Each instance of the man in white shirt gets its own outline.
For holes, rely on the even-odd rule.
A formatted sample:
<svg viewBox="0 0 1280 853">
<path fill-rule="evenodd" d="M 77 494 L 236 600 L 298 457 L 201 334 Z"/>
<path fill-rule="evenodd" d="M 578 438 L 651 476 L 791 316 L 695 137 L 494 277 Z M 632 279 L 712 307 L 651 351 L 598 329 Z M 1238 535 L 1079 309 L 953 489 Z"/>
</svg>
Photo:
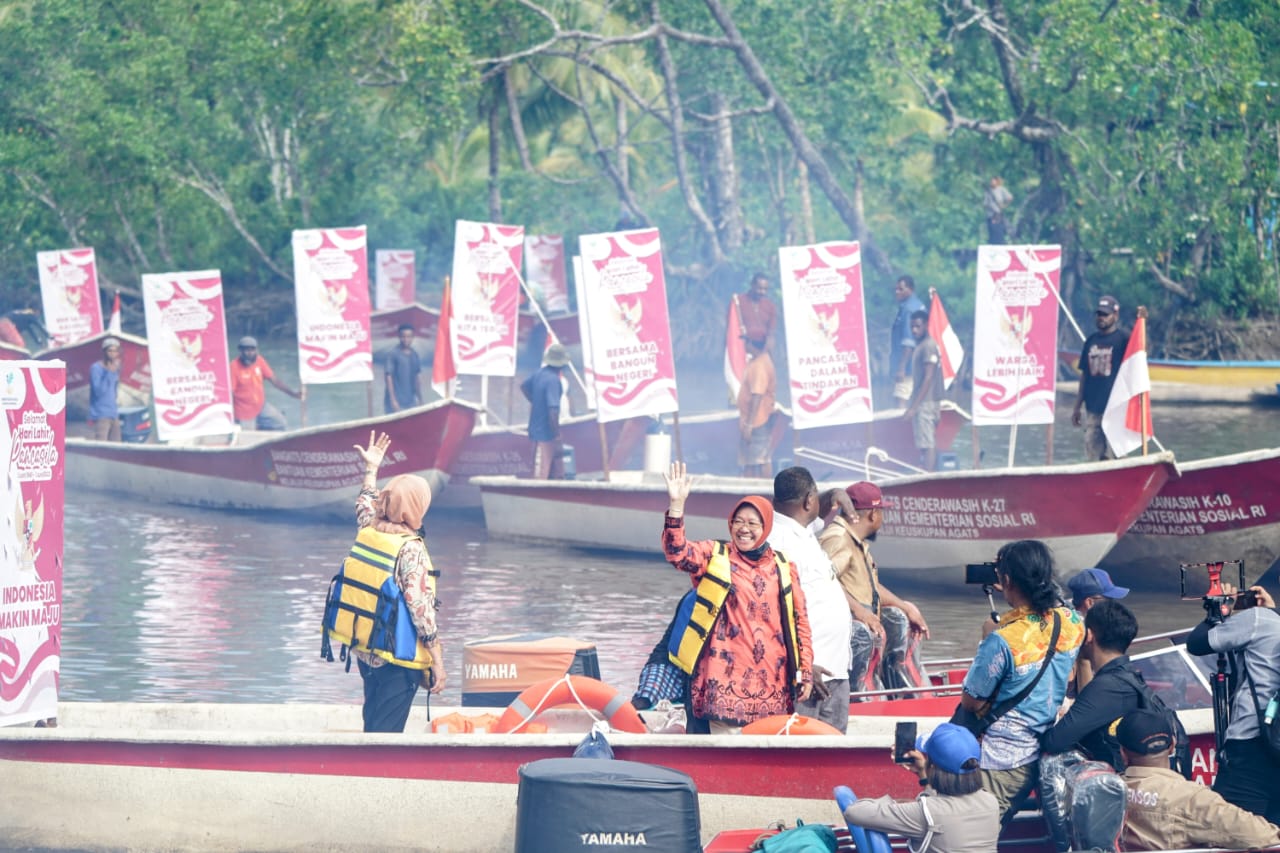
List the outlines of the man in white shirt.
<svg viewBox="0 0 1280 853">
<path fill-rule="evenodd" d="M 848 676 L 851 660 L 850 636 L 852 628 L 852 616 L 831 561 L 818 542 L 817 532 L 822 526 L 822 519 L 841 506 L 852 512 L 851 502 L 843 490 L 833 489 L 821 495 L 810 472 L 801 466 L 780 471 L 774 478 L 774 524 L 768 539 L 769 545 L 796 566 L 799 583 L 804 591 L 813 644 L 814 688 L 810 698 L 796 703 L 796 713 L 822 720 L 843 732 L 847 728 L 850 690 Z"/>
</svg>

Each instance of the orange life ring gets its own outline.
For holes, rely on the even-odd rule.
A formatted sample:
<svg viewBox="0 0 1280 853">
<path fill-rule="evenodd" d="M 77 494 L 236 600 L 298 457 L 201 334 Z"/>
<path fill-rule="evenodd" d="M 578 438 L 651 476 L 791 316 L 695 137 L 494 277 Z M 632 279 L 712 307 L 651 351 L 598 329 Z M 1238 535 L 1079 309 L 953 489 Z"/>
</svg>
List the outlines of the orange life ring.
<svg viewBox="0 0 1280 853">
<path fill-rule="evenodd" d="M 590 677 L 567 675 L 542 681 L 527 688 L 508 706 L 493 729 L 494 733 L 512 733 L 526 731 L 528 723 L 543 709 L 566 703 L 576 703 L 602 713 L 615 730 L 634 733 L 647 733 L 647 728 L 639 714 L 627 697 L 611 686 Z"/>
<path fill-rule="evenodd" d="M 775 735 L 844 735 L 839 730 L 820 720 L 797 714 L 790 715 L 773 715 L 756 720 L 742 728 L 742 734 Z"/>
</svg>

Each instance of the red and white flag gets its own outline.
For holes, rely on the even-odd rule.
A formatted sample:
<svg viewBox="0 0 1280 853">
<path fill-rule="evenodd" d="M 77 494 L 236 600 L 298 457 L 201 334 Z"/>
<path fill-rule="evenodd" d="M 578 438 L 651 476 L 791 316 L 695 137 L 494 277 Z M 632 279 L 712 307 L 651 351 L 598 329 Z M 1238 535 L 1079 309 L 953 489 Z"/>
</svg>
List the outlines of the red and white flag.
<svg viewBox="0 0 1280 853">
<path fill-rule="evenodd" d="M 452 311 L 450 291 L 450 284 L 446 281 L 436 336 L 433 360 L 431 385 L 434 391 L 442 398 L 453 398 L 453 383 L 457 376 L 457 370 L 453 358 L 451 339 L 451 325 Z"/>
<path fill-rule="evenodd" d="M 954 331 L 936 290 L 930 288 L 931 301 L 928 313 L 928 334 L 939 347 L 944 388 L 949 390 L 964 359 L 964 351 L 959 339 Z"/>
<path fill-rule="evenodd" d="M 731 400 L 737 400 L 747 362 L 747 358 L 739 302 L 739 297 L 736 293 L 730 301 L 726 326 L 726 335 L 724 365 L 724 376 Z"/>
<path fill-rule="evenodd" d="M 1139 315 L 1131 334 L 1102 418 L 1102 428 L 1109 444 L 1117 456 L 1123 456 L 1144 445 L 1146 440 L 1154 435 L 1151 421 L 1150 400 L 1150 383 L 1146 351 L 1145 317 Z"/>
<path fill-rule="evenodd" d="M 115 291 L 113 305 L 108 324 L 107 330 L 110 334 L 121 335 L 121 304 L 119 291 Z"/>
</svg>

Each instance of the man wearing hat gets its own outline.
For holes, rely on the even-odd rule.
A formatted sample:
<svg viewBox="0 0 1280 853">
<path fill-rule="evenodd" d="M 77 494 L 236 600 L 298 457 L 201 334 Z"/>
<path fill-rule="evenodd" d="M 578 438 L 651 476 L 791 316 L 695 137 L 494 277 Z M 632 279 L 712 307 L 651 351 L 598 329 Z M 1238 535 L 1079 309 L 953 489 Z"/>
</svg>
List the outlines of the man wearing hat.
<svg viewBox="0 0 1280 853">
<path fill-rule="evenodd" d="M 568 351 L 561 344 L 555 343 L 548 347 L 544 354 L 541 368 L 523 381 L 521 391 L 531 404 L 527 431 L 535 449 L 533 475 L 536 479 L 563 478 L 564 474 L 561 452 L 560 416 L 561 400 L 563 394 L 562 371 L 569 361 Z"/>
<path fill-rule="evenodd" d="M 90 393 L 89 420 L 93 423 L 95 440 L 120 442 L 122 435 L 117 399 L 121 358 L 121 346 L 119 340 L 113 337 L 106 337 L 102 343 L 102 358 L 90 366 Z"/>
<path fill-rule="evenodd" d="M 1085 340 L 1078 366 L 1081 374 L 1077 399 L 1072 416 L 1072 422 L 1075 427 L 1085 426 L 1085 461 L 1096 461 L 1115 458 L 1102 429 L 1101 420 L 1129 340 L 1129 332 L 1119 326 L 1119 303 L 1113 296 L 1107 295 L 1099 299 L 1095 314 L 1096 331 Z M 1082 406 L 1086 414 L 1082 422 Z"/>
<path fill-rule="evenodd" d="M 1129 593 L 1129 589 L 1115 585 L 1106 571 L 1096 567 L 1081 571 L 1068 580 L 1067 584 L 1072 596 L 1072 607 L 1083 616 L 1087 616 L 1087 612 L 1095 604 L 1107 599 L 1122 599 Z M 1070 695 L 1078 695 L 1092 679 L 1094 671 L 1090 662 L 1083 653 L 1077 660 L 1074 674 L 1072 680 L 1075 692 Z"/>
<path fill-rule="evenodd" d="M 924 791 L 913 801 L 899 802 L 888 796 L 851 802 L 852 792 L 845 788 L 837 788 L 837 801 L 848 824 L 866 829 L 900 834 L 909 838 L 909 848 L 917 853 L 960 853 L 964 851 L 995 851 L 1000 828 L 998 803 L 992 794 L 983 789 L 979 769 L 980 747 L 973 734 L 963 727 L 950 723 L 942 723 L 927 737 L 918 737 L 915 750 L 908 752 L 906 768 L 915 772 Z"/>
<path fill-rule="evenodd" d="M 243 429 L 274 430 L 285 430 L 287 426 L 284 415 L 265 399 L 264 380 L 268 381 L 279 390 L 296 399 L 302 399 L 302 393 L 292 389 L 277 379 L 265 358 L 259 355 L 257 340 L 251 336 L 244 336 L 238 341 L 239 357 L 231 362 L 230 370 L 233 408 L 233 416 Z"/>
<path fill-rule="evenodd" d="M 919 610 L 913 603 L 901 599 L 881 583 L 870 546 L 883 523 L 883 509 L 887 504 L 879 487 L 870 482 L 860 481 L 846 488 L 853 510 L 842 510 L 821 533 L 819 541 L 835 569 L 854 619 L 851 644 L 853 659 L 850 672 L 850 690 L 857 691 L 920 685 L 923 676 L 913 666 L 908 651 L 912 637 L 927 637 L 929 629 Z"/>
<path fill-rule="evenodd" d="M 1280 845 L 1280 829 L 1263 818 L 1229 803 L 1208 787 L 1185 779 L 1169 768 L 1168 755 L 1175 742 L 1165 715 L 1151 710 L 1133 710 L 1120 720 L 1116 733 L 1125 765 L 1124 779 L 1127 790 L 1126 814 L 1121 839 L 1124 850 L 1163 850 L 1206 847 L 1236 849 L 1268 848 Z"/>
</svg>

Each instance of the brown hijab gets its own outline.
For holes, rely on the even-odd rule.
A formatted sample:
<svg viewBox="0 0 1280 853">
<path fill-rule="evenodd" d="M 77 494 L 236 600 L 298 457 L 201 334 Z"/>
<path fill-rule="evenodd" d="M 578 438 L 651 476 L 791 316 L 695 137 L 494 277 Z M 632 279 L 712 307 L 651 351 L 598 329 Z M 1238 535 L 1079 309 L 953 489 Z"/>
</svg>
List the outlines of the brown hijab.
<svg viewBox="0 0 1280 853">
<path fill-rule="evenodd" d="M 402 474 L 392 478 L 381 492 L 376 503 L 377 517 L 373 523 L 374 528 L 382 532 L 393 533 L 403 532 L 407 529 L 416 532 L 421 526 L 432 497 L 430 487 L 426 480 L 419 476 Z"/>
<path fill-rule="evenodd" d="M 771 503 L 768 499 L 758 496 L 746 496 L 738 503 L 730 514 L 728 520 L 730 528 L 730 545 L 745 557 L 753 562 L 761 559 L 768 549 L 767 538 L 772 528 L 774 513 Z M 732 528 L 732 520 L 743 506 L 749 506 L 758 512 L 762 521 L 762 531 L 750 550 L 742 551 L 733 543 Z"/>
</svg>

